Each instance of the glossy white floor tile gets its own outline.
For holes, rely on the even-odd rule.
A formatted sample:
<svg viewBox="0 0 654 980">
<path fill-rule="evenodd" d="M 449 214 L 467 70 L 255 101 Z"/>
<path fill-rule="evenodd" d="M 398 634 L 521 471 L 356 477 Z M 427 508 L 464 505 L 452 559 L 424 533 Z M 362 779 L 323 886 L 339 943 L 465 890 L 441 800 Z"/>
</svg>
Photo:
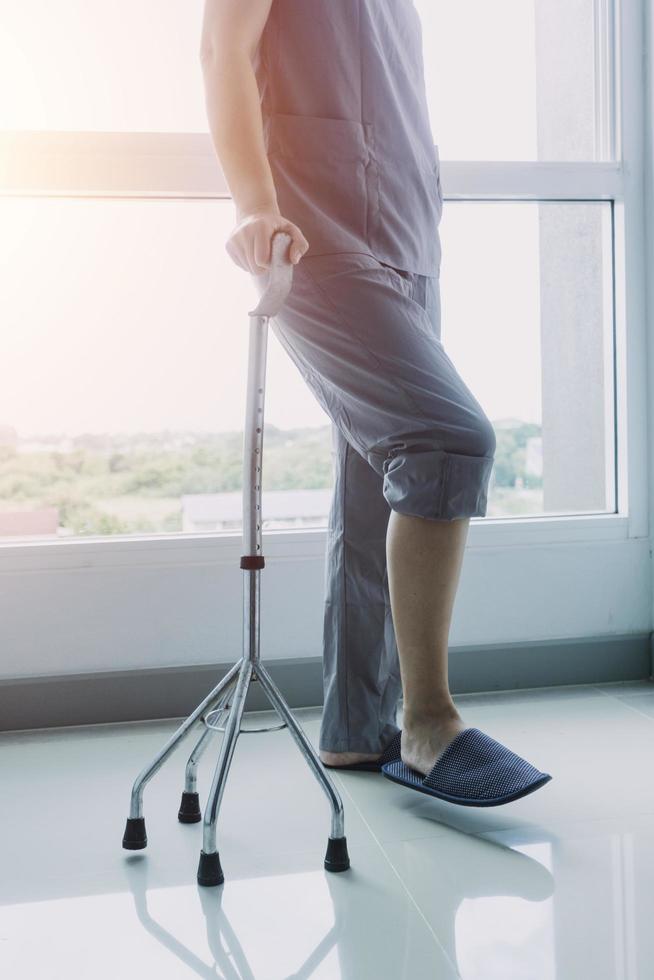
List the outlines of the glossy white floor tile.
<svg viewBox="0 0 654 980">
<path fill-rule="evenodd" d="M 654 851 L 654 684 L 641 682 L 456 697 L 463 719 L 503 742 L 554 777 L 543 789 L 503 807 L 459 807 L 407 790 L 374 773 L 330 773 L 343 799 L 351 869 L 341 875 L 324 872 L 323 859 L 330 827 L 328 802 L 287 731 L 240 735 L 219 814 L 218 843 L 226 881 L 218 888 L 198 888 L 195 880 L 203 825 L 180 825 L 176 816 L 191 735 L 148 784 L 144 798 L 149 847 L 139 852 L 123 851 L 121 842 L 133 779 L 179 725 L 176 721 L 35 731 L 0 736 L 1 795 L 0 976 L 33 980 L 206 977 L 278 980 L 289 978 L 523 980 L 639 980 L 653 975 Z M 219 734 L 200 763 L 200 795 L 203 803 L 219 752 Z M 317 746 L 320 708 L 295 712 L 313 743 Z M 276 724 L 273 712 L 249 717 L 245 724 Z"/>
<path fill-rule="evenodd" d="M 126 857 L 121 888 L 112 875 L 99 876 L 94 883 L 94 893 L 89 894 L 79 879 L 75 895 L 28 904 L 12 905 L 3 910 L 3 977 L 111 980 L 122 978 L 232 977 L 271 980 L 294 977 L 331 978 L 457 976 L 423 917 L 376 846 L 359 843 L 355 867 L 346 876 L 324 873 L 319 853 L 284 851 L 256 874 L 234 875 L 221 888 L 202 889 L 191 883 L 164 887 L 151 883 L 146 855 Z"/>
</svg>

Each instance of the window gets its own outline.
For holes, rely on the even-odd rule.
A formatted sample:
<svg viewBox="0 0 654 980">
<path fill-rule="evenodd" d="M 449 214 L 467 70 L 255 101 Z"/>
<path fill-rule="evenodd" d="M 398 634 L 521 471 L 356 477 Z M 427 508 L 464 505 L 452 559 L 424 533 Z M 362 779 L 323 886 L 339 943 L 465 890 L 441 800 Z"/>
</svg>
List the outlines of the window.
<svg viewBox="0 0 654 980">
<path fill-rule="evenodd" d="M 614 4 L 608 0 L 460 0 L 455 5 L 445 0 L 413 0 L 422 20 L 427 91 L 434 135 L 446 158 L 451 160 L 584 162 L 613 159 L 615 153 L 613 99 Z"/>
<path fill-rule="evenodd" d="M 445 202 L 442 225 L 442 337 L 447 351 L 495 425 L 498 444 L 489 493 L 488 516 L 575 514 L 613 512 L 617 506 L 617 489 L 614 303 L 614 198 L 619 195 L 614 85 L 614 7 L 608 0 L 493 0 L 464 0 L 454 5 L 443 0 L 414 0 L 422 21 L 426 85 L 432 129 L 441 153 Z"/>
<path fill-rule="evenodd" d="M 93 0 L 0 0 L 0 88 L 3 93 L 11 92 L 11 97 L 0 100 L 0 129 L 30 131 L 179 133 L 208 132 L 198 56 L 204 0 L 112 0 L 111 4 Z"/>
<path fill-rule="evenodd" d="M 0 220 L 1 290 L 6 313 L 0 341 L 0 540 L 240 530 L 240 490 L 248 311 L 253 297 L 247 276 L 233 266 L 223 247 L 234 215 L 208 136 L 198 56 L 202 2 L 144 0 L 103 5 L 85 0 L 3 2 L 0 72 L 3 89 L 21 93 L 0 106 L 1 177 Z M 499 445 L 489 493 L 488 517 L 606 514 L 617 509 L 615 342 L 616 201 L 623 195 L 614 89 L 615 9 L 610 0 L 414 0 L 423 24 L 425 70 L 432 129 L 440 150 L 445 201 L 442 225 L 442 342 L 495 425 Z M 269 330 L 264 473 L 264 529 L 325 526 L 332 485 L 330 422 Z"/>
<path fill-rule="evenodd" d="M 7 310 L 0 339 L 1 388 L 0 441 L 0 533 L 6 538 L 29 535 L 84 535 L 233 530 L 241 527 L 242 434 L 247 366 L 248 310 L 255 305 L 248 277 L 234 267 L 223 247 L 234 217 L 227 200 L 127 199 L 93 197 L 0 198 L 0 224 L 4 230 L 1 293 Z M 328 515 L 332 477 L 329 421 L 269 329 L 264 485 L 267 527 L 321 526 Z"/>
</svg>

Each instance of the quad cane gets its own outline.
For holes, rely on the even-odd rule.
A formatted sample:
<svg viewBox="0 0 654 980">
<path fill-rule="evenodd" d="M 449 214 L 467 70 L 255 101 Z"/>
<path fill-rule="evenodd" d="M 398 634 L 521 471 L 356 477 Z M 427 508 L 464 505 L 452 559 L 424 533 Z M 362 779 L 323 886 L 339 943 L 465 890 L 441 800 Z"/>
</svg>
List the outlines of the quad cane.
<svg viewBox="0 0 654 980">
<path fill-rule="evenodd" d="M 255 309 L 249 312 L 249 342 L 243 470 L 243 553 L 239 561 L 243 574 L 243 654 L 169 739 L 153 760 L 138 776 L 132 787 L 130 812 L 122 842 L 124 849 L 133 850 L 146 848 L 147 839 L 143 809 L 143 792 L 147 783 L 196 724 L 205 726 L 188 759 L 178 820 L 182 823 L 196 823 L 202 819 L 197 788 L 197 768 L 199 760 L 216 730 L 225 732 L 204 813 L 203 839 L 197 875 L 199 885 L 214 886 L 225 882 L 217 846 L 216 822 L 238 734 L 242 731 L 267 731 L 271 728 L 241 729 L 241 722 L 250 681 L 258 680 L 283 722 L 278 728 L 287 727 L 312 771 L 328 798 L 331 806 L 331 829 L 324 862 L 325 869 L 334 872 L 346 871 L 350 865 L 344 828 L 344 812 L 341 798 L 312 745 L 260 659 L 260 573 L 266 564 L 262 550 L 261 511 L 262 463 L 267 337 L 269 319 L 280 311 L 291 289 L 293 267 L 287 256 L 291 238 L 286 232 L 276 232 L 271 241 L 271 263 L 265 288 Z M 225 727 L 215 724 L 215 716 L 229 709 Z"/>
</svg>

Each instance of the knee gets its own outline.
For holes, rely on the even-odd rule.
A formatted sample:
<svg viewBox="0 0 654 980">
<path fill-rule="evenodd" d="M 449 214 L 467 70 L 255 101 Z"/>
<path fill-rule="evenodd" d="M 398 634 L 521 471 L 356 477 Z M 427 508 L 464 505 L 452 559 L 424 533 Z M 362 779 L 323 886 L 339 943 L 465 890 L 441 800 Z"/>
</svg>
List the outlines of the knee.
<svg viewBox="0 0 654 980">
<path fill-rule="evenodd" d="M 477 424 L 467 430 L 468 438 L 458 451 L 439 448 L 439 440 L 406 440 L 394 446 L 383 461 L 383 494 L 391 509 L 410 515 L 439 519 L 452 519 L 457 517 L 486 516 L 487 494 L 496 446 L 496 438 L 492 423 L 484 416 L 480 416 Z"/>
<path fill-rule="evenodd" d="M 495 431 L 491 422 L 486 415 L 481 414 L 471 436 L 472 442 L 472 447 L 466 450 L 469 454 L 477 456 L 494 457 L 497 443 Z"/>
</svg>

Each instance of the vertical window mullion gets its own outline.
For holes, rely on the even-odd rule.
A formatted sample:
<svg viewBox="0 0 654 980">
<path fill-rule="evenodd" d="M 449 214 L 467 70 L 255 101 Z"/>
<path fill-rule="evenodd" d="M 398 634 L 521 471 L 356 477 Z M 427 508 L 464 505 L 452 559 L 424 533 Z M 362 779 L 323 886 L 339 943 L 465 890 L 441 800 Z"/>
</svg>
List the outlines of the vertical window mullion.
<svg viewBox="0 0 654 980">
<path fill-rule="evenodd" d="M 613 160 L 618 158 L 617 121 L 616 115 L 617 95 L 616 55 L 618 30 L 618 5 L 615 0 L 594 0 L 594 13 L 595 29 L 594 33 L 595 53 L 594 103 L 595 119 L 595 159 L 600 161 Z"/>
</svg>

